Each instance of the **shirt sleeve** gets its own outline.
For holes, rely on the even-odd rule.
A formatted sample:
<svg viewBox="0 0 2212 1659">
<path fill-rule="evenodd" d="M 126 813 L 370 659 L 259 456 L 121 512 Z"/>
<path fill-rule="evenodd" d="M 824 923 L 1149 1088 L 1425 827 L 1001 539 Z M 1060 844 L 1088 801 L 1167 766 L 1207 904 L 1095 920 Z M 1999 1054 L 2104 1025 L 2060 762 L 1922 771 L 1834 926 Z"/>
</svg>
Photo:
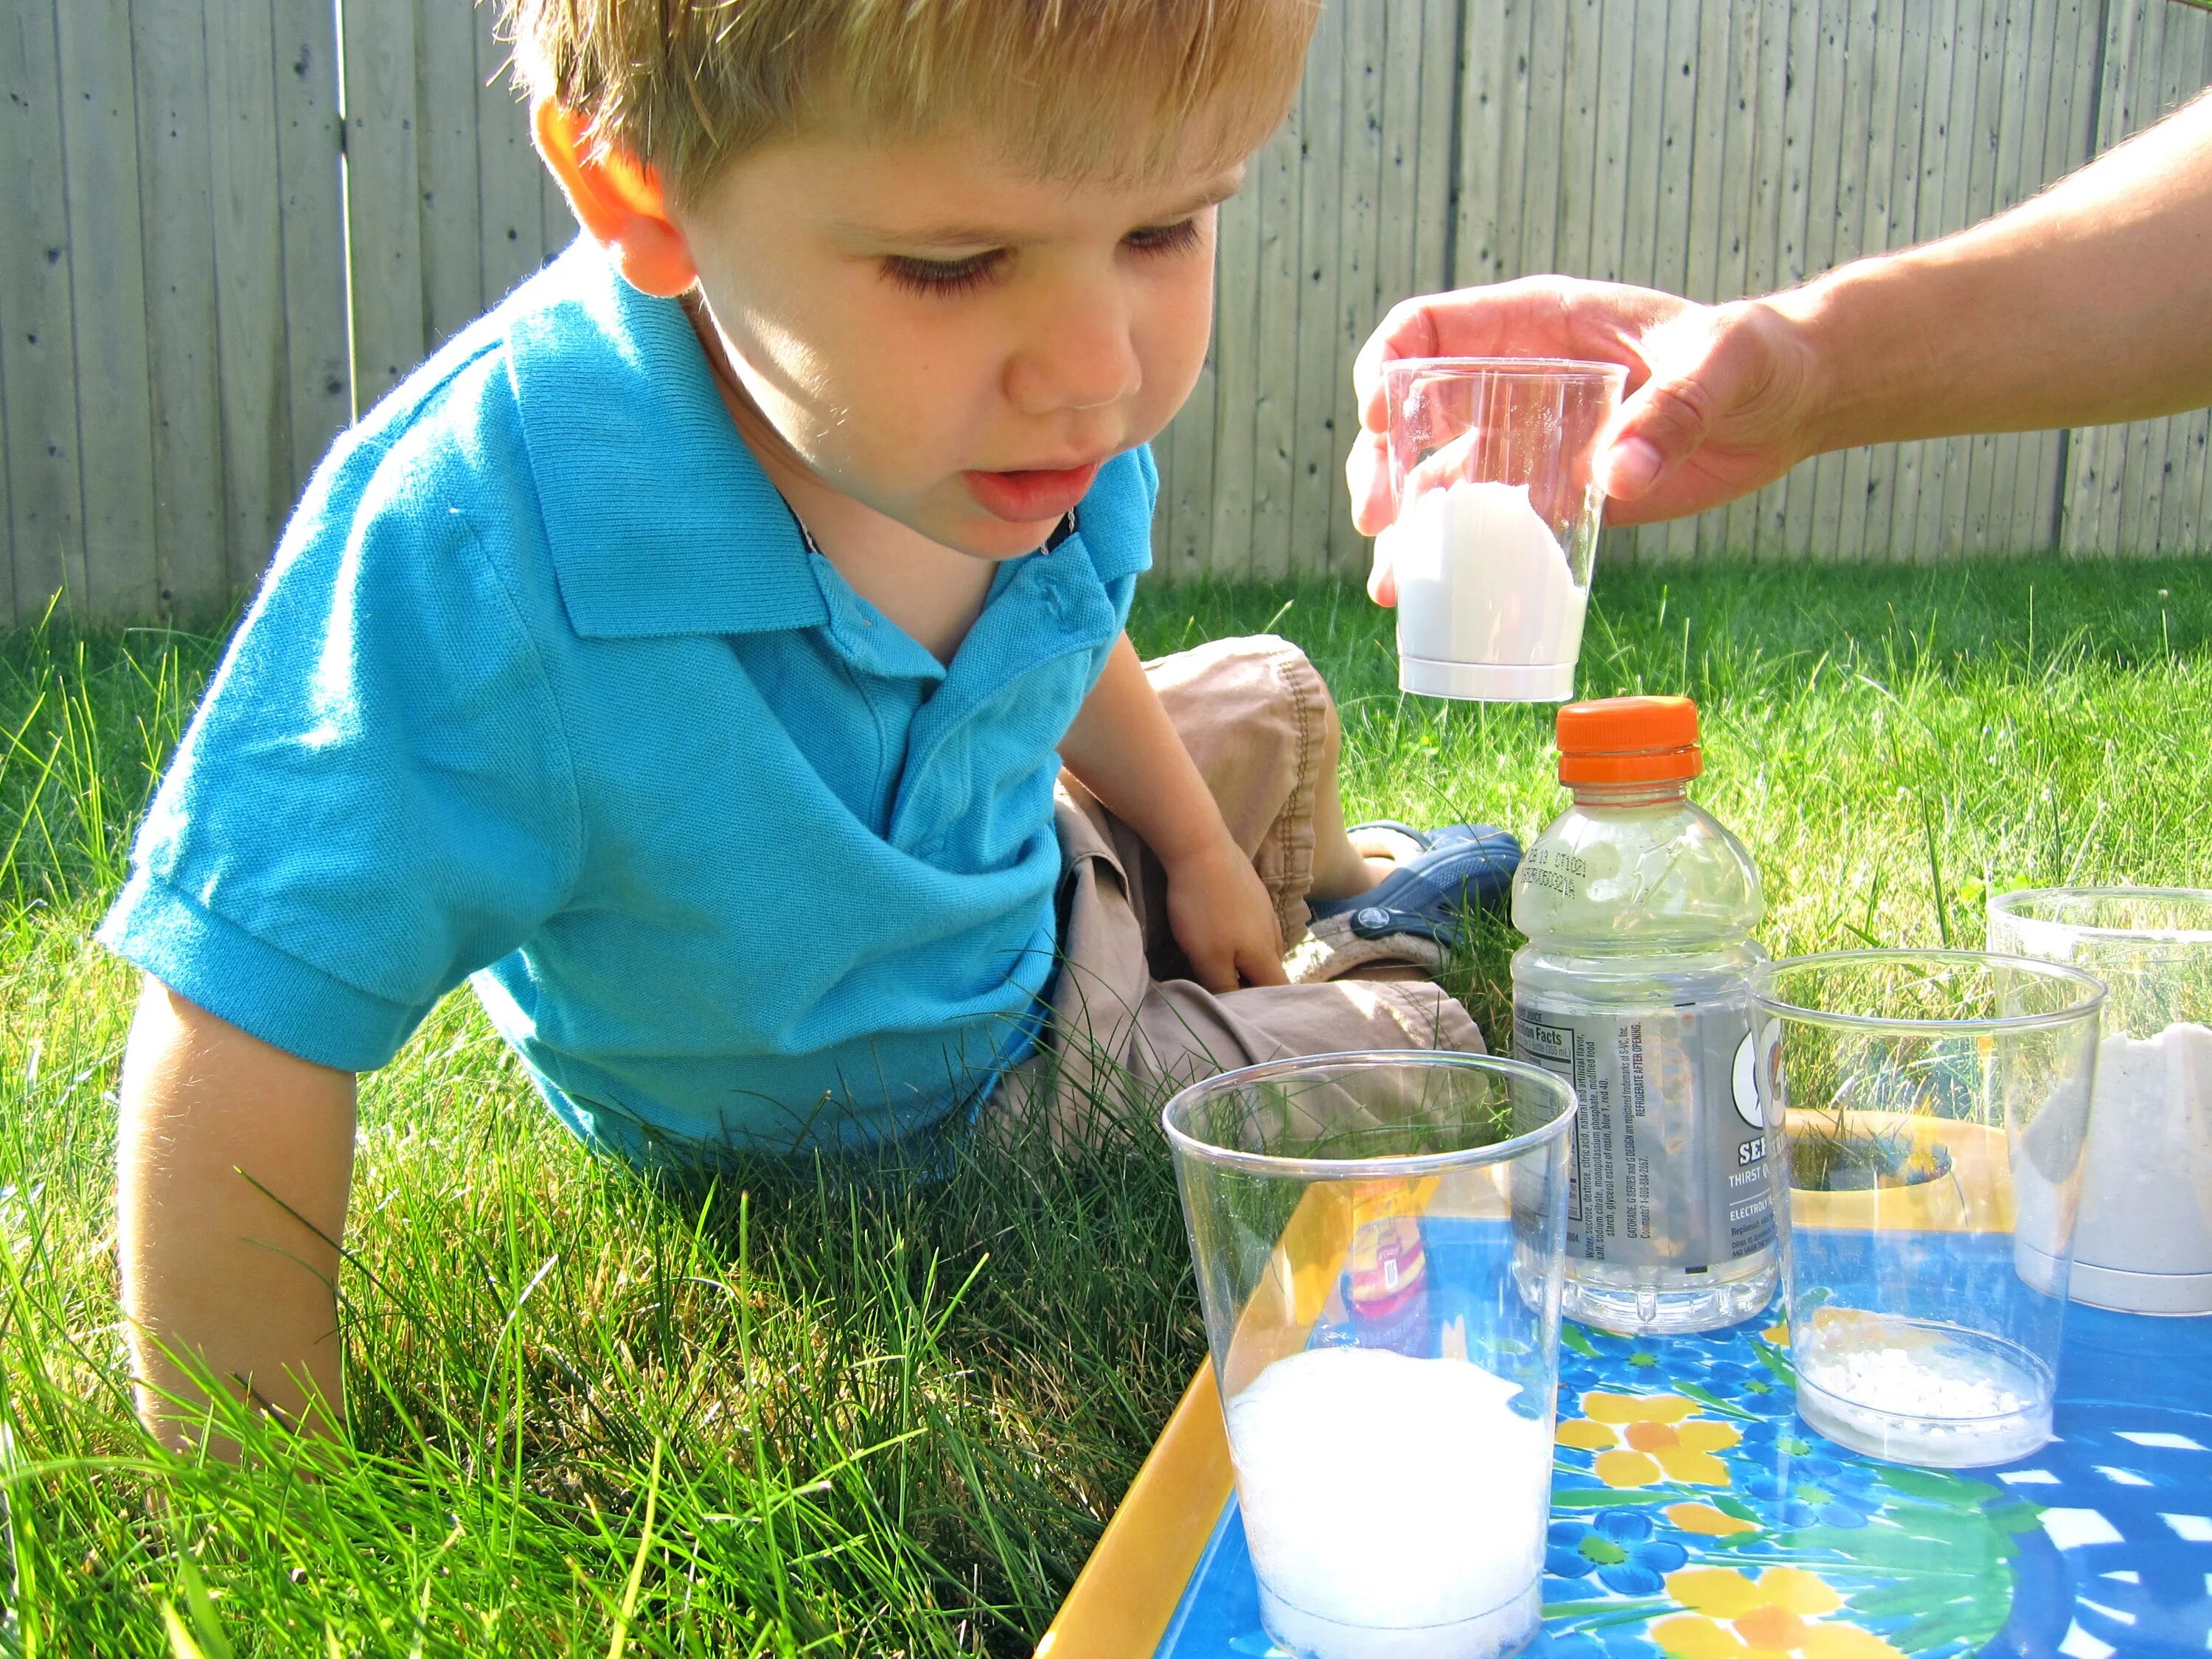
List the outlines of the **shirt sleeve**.
<svg viewBox="0 0 2212 1659">
<path fill-rule="evenodd" d="M 333 456 L 313 485 L 159 788 L 134 847 L 131 877 L 98 938 L 180 994 L 252 1034 L 309 1061 L 357 1072 L 385 1064 L 444 993 L 526 941 L 573 889 L 581 852 L 577 793 L 545 667 L 502 571 L 459 505 L 465 492 L 439 465 L 362 448 Z"/>
</svg>

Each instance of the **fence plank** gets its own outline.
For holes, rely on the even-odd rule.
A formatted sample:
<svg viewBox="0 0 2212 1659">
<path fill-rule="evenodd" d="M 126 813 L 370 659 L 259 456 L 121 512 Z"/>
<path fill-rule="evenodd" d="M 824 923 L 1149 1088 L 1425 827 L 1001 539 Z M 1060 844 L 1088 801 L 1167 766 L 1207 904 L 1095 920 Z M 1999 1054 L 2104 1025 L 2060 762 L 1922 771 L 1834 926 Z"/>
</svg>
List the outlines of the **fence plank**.
<svg viewBox="0 0 2212 1659">
<path fill-rule="evenodd" d="M 1353 5 L 1347 9 L 1343 66 L 1345 100 L 1343 112 L 1335 330 L 1328 368 L 1329 391 L 1323 430 L 1330 435 L 1330 464 L 1323 470 L 1330 483 L 1328 570 L 1349 574 L 1365 568 L 1369 544 L 1352 529 L 1342 454 L 1355 430 L 1356 415 L 1352 404 L 1351 365 L 1376 319 L 1376 265 L 1380 230 L 1378 204 L 1383 150 L 1382 80 L 1386 46 L 1386 8 Z"/>
<path fill-rule="evenodd" d="M 530 141 L 526 112 L 506 72 L 507 49 L 491 35 L 489 9 L 477 13 L 473 31 L 476 69 L 478 161 L 481 196 L 483 304 L 492 306 L 544 262 L 547 239 L 543 167 Z M 423 0 L 426 4 L 465 4 L 465 0 Z"/>
<path fill-rule="evenodd" d="M 1632 125 L 1638 59 L 1636 6 L 1632 0 L 1603 0 L 1596 24 L 1601 59 L 1595 125 L 1595 179 L 1592 185 L 1589 241 L 1584 269 L 1592 276 L 1614 281 L 1625 280 L 1626 221 L 1632 152 L 1637 138 Z"/>
<path fill-rule="evenodd" d="M 268 8 L 212 0 L 205 8 L 211 122 L 211 188 L 214 208 L 219 396 L 226 511 L 222 587 L 228 592 L 246 586 L 265 564 L 291 502 L 289 375 L 284 327 L 283 265 L 272 15 Z"/>
<path fill-rule="evenodd" d="M 1896 185 L 1899 127 L 1905 74 L 1903 9 L 1892 0 L 1880 0 L 1865 19 L 1871 38 L 1866 49 L 1853 48 L 1859 72 L 1870 76 L 1861 212 L 1850 246 L 1853 258 L 1886 248 L 1890 243 L 1892 198 Z M 1895 445 L 1857 447 L 1844 453 L 1842 480 L 1843 556 L 1859 561 L 1889 557 L 1890 497 L 1897 458 Z"/>
<path fill-rule="evenodd" d="M 2047 127 L 2053 116 L 2053 41 L 2058 21 L 2059 0 L 2034 0 L 2022 37 L 2021 57 L 2010 72 L 2019 94 L 2002 129 L 1997 173 L 2001 207 L 2008 208 L 2032 194 L 2039 185 Z M 1991 538 L 2006 550 L 2015 553 L 2048 544 L 2051 489 L 2047 470 L 2051 453 L 2041 434 L 2016 434 L 2003 441 L 1994 491 Z"/>
<path fill-rule="evenodd" d="M 1409 293 L 1432 293 L 1451 286 L 1450 251 L 1459 207 L 1455 193 L 1458 177 L 1458 138 L 1454 124 L 1459 119 L 1460 28 L 1462 0 L 1425 0 L 1418 86 L 1418 126 L 1413 143 L 1417 174 L 1413 258 Z M 1385 295 L 1383 308 L 1406 296 Z"/>
<path fill-rule="evenodd" d="M 334 435 L 349 420 L 352 401 L 346 303 L 336 19 L 328 0 L 273 0 L 273 32 L 283 279 L 283 307 L 287 356 L 289 482 L 294 500 Z"/>
<path fill-rule="evenodd" d="M 133 0 L 133 57 L 138 100 L 141 192 L 161 598 L 181 613 L 201 614 L 222 605 L 228 598 L 221 423 L 210 116 L 204 21 L 200 10 L 153 0 Z"/>
<path fill-rule="evenodd" d="M 1789 88 L 1790 20 L 1787 12 L 1762 4 L 1759 0 L 1738 0 L 1756 13 L 1757 46 L 1756 85 L 1741 152 L 1753 176 L 1747 238 L 1745 291 L 1753 295 L 1771 292 L 1784 281 L 1781 250 L 1781 220 L 1785 195 L 1784 109 Z M 1728 516 L 1730 550 L 1742 556 L 1757 556 L 1765 521 L 1783 493 L 1771 484 L 1732 505 Z"/>
<path fill-rule="evenodd" d="M 478 315 L 486 303 L 482 194 L 479 175 L 478 36 L 488 27 L 467 0 L 416 0 L 416 94 L 422 282 L 428 345 L 434 349 Z"/>
<path fill-rule="evenodd" d="M 1598 147 L 1599 91 L 1603 43 L 1600 0 L 1556 0 L 1563 15 L 1565 52 L 1561 67 L 1558 186 L 1551 269 L 1577 276 L 1594 274 L 1590 262 Z"/>
<path fill-rule="evenodd" d="M 1338 399 L 1334 382 L 1339 271 L 1332 245 L 1338 228 L 1344 126 L 1343 62 L 1346 49 L 1345 0 L 1322 7 L 1301 94 L 1300 264 L 1301 286 L 1296 338 L 1295 439 L 1291 532 L 1310 571 L 1328 569 L 1334 477 L 1340 464 L 1330 426 Z"/>
<path fill-rule="evenodd" d="M 1206 568 L 1212 576 L 1238 580 L 1250 575 L 1255 415 L 1251 389 L 1256 381 L 1260 343 L 1257 331 L 1260 210 L 1254 189 L 1256 174 L 1243 193 L 1225 206 L 1220 217 L 1217 274 L 1218 297 L 1213 349 L 1220 386 L 1237 387 L 1244 395 L 1218 396 L 1214 411 L 1214 475 Z"/>
<path fill-rule="evenodd" d="M 2004 181 L 2000 174 L 2006 103 L 2017 109 L 2021 81 L 2027 70 L 2023 55 L 2017 61 L 2012 36 L 2025 32 L 2019 7 L 2006 2 L 1993 11 L 1984 9 L 1980 58 L 1973 104 L 1973 170 L 1966 207 L 1966 223 L 1977 223 L 1994 213 L 2004 196 Z M 1960 547 L 1984 554 L 1996 544 L 1990 526 L 1997 507 L 1996 483 L 2002 465 L 1996 434 L 1981 434 L 1969 440 L 1969 460 L 1966 464 L 1966 514 L 1960 529 Z"/>
<path fill-rule="evenodd" d="M 429 342 L 423 303 L 416 107 L 416 4 L 410 0 L 380 7 L 349 6 L 343 9 L 349 259 L 355 393 L 362 411 L 388 392 L 422 358 Z"/>
<path fill-rule="evenodd" d="M 2106 514 L 2108 505 L 2124 475 L 2124 429 L 2106 426 L 2075 432 L 2069 456 L 2066 529 L 2063 538 L 2068 552 L 2113 552 L 2118 513 Z M 2130 68 L 2145 0 L 2111 0 L 2104 26 L 2103 71 L 2094 101 L 2096 121 L 2093 154 L 2101 154 L 2131 131 L 2134 85 Z"/>
<path fill-rule="evenodd" d="M 2121 494 L 2112 503 L 2118 514 L 2113 537 L 2114 550 L 2124 556 L 2142 556 L 2155 550 L 2160 475 L 2163 461 L 2162 422 L 2146 421 L 2130 423 L 2125 428 Z M 2130 71 L 2132 85 L 2125 136 L 2131 136 L 2154 124 L 2165 111 L 2164 52 L 2167 18 L 2179 9 L 2170 3 L 2149 4 L 2140 21 Z"/>
<path fill-rule="evenodd" d="M 2002 7 L 2007 0 L 1959 0 L 1948 63 L 1949 86 L 1937 110 L 1942 138 L 1942 168 L 1933 234 L 1947 234 L 1971 222 L 1971 196 L 1975 135 L 1974 96 L 1979 76 L 1982 29 L 1984 15 L 1991 3 Z M 1923 479 L 1917 555 L 1926 557 L 1945 544 L 1956 543 L 1963 532 L 1970 467 L 1969 440 L 1951 439 L 1932 447 L 1936 471 Z"/>
<path fill-rule="evenodd" d="M 1510 275 L 1551 271 L 1557 268 L 1558 216 L 1561 170 L 1561 141 L 1565 93 L 1566 22 L 1571 0 L 1532 0 L 1528 67 L 1528 86 L 1520 204 L 1522 222 L 1518 257 Z"/>
<path fill-rule="evenodd" d="M 1297 362 L 1281 343 L 1296 337 L 1300 288 L 1300 210 L 1297 174 L 1302 132 L 1297 109 L 1255 162 L 1246 192 L 1254 197 L 1258 216 L 1257 298 L 1255 311 L 1255 355 L 1250 544 L 1253 574 L 1279 580 L 1306 567 L 1292 541 L 1291 507 Z"/>
<path fill-rule="evenodd" d="M 6 331 L 0 363 L 6 420 L 15 614 L 34 619 L 82 572 L 83 538 L 69 228 L 64 197 L 54 185 L 62 177 L 61 80 L 52 7 L 33 0 L 18 0 L 0 26 L 0 138 L 7 143 L 9 165 L 0 172 L 0 322 Z"/>
<path fill-rule="evenodd" d="M 1731 106 L 1731 73 L 1735 41 L 1730 7 L 1716 3 L 1700 8 L 1690 172 L 1689 234 L 1685 265 L 1685 292 L 1692 298 L 1707 302 L 1728 297 L 1721 273 L 1723 198 L 1729 186 L 1723 171 L 1726 131 Z M 1669 556 L 1686 559 L 1715 551 L 1725 529 L 1724 511 L 1676 520 L 1668 527 Z"/>
<path fill-rule="evenodd" d="M 84 615 L 101 620 L 137 620 L 158 611 L 150 410 L 134 76 L 131 57 L 128 0 L 75 0 L 55 7 L 61 76 L 70 306 L 75 318 L 98 321 L 73 329 L 75 383 L 83 504 L 82 566 L 70 570 L 70 586 Z"/>
<path fill-rule="evenodd" d="M 2182 551 L 2194 521 L 2194 500 L 2185 494 L 2188 464 L 2201 414 L 2177 415 L 2156 424 L 2165 428 L 2151 442 L 2151 475 L 2156 499 L 2146 501 L 2144 511 L 2146 551 Z M 2160 70 L 2159 118 L 2179 108 L 2204 86 L 2204 37 L 2200 12 L 2170 7 Z"/>
</svg>

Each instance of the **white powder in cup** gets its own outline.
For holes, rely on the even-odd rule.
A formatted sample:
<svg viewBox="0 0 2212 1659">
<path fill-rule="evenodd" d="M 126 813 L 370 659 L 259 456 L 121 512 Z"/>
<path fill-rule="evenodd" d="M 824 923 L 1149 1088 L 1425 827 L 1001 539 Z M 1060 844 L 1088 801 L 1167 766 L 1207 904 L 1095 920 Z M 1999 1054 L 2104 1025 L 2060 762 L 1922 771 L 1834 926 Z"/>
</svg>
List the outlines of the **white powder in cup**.
<svg viewBox="0 0 2212 1659">
<path fill-rule="evenodd" d="M 2104 1038 L 2100 1048 L 2074 1255 L 2075 1263 L 2148 1274 L 2212 1274 L 2212 1027 L 2178 1021 L 2147 1040 L 2118 1033 Z"/>
<path fill-rule="evenodd" d="M 1385 1349 L 1312 1349 L 1272 1364 L 1229 1405 L 1226 1418 L 1247 1537 L 1273 1633 L 1303 1650 L 1342 1659 L 1399 1654 L 1477 1655 L 1509 1650 L 1534 1631 L 1553 1457 L 1547 1423 L 1519 1414 L 1509 1404 L 1521 1389 L 1477 1364 L 1451 1358 L 1417 1359 Z"/>
<path fill-rule="evenodd" d="M 1402 656 L 1461 664 L 1544 665 L 1572 663 L 1578 655 L 1588 591 L 1575 582 L 1565 551 L 1522 485 L 1461 481 L 1420 494 L 1382 535 L 1397 586 L 1399 648 Z"/>
</svg>

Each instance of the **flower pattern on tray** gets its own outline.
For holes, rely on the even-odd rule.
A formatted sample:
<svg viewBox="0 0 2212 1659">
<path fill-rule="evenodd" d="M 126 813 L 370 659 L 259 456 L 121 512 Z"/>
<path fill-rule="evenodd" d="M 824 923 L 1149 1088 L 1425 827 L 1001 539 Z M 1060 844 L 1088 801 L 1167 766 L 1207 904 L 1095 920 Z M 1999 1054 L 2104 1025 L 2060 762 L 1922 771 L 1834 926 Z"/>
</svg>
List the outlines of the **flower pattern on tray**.
<svg viewBox="0 0 2212 1659">
<path fill-rule="evenodd" d="M 1564 1334 L 1552 1530 L 1547 1558 L 1546 1627 L 1530 1652 L 1544 1659 L 1944 1659 L 1986 1647 L 2011 1616 L 2022 1538 L 2036 1530 L 2038 1509 L 2001 1486 L 1968 1476 L 1864 1462 L 1812 1434 L 1796 1421 L 1785 1328 L 1749 1327 L 1655 1343 L 1568 1325 Z"/>
</svg>

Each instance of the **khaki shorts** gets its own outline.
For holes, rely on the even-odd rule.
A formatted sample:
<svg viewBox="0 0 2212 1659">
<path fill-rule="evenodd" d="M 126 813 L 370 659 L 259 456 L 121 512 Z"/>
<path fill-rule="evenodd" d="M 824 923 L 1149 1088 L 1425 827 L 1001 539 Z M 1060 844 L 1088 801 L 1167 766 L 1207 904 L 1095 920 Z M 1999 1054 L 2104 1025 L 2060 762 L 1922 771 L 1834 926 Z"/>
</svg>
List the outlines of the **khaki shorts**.
<svg viewBox="0 0 2212 1659">
<path fill-rule="evenodd" d="M 1032 1118 L 1041 1109 L 1057 1128 L 1073 1128 L 1102 1106 L 1151 1108 L 1185 1083 L 1235 1067 L 1285 1057 L 1375 1048 L 1483 1051 L 1482 1036 L 1464 1007 L 1433 982 L 1358 978 L 1213 993 L 1194 981 L 1166 922 L 1164 872 L 1139 838 L 1064 772 L 1057 793 L 1057 827 L 1064 859 L 1059 896 L 1060 963 L 1040 1051 L 1006 1076 L 985 1115 Z M 1220 641 L 1147 664 L 1146 672 L 1235 836 L 1273 896 L 1286 945 L 1306 934 L 1314 849 L 1313 814 L 1329 713 L 1328 689 L 1298 648 L 1270 635 Z"/>
</svg>

